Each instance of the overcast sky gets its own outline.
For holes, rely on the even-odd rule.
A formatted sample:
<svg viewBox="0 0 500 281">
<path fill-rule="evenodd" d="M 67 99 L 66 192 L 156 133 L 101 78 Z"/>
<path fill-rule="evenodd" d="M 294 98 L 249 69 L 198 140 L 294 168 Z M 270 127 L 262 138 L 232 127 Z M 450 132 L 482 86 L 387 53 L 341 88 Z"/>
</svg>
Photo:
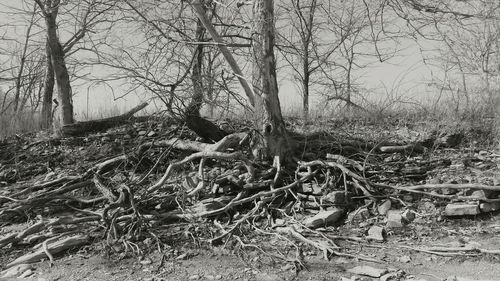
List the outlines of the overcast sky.
<svg viewBox="0 0 500 281">
<path fill-rule="evenodd" d="M 404 50 L 400 52 L 397 57 L 383 63 L 375 63 L 364 69 L 358 70 L 355 74 L 366 89 L 372 89 L 374 95 L 378 98 L 383 98 L 383 93 L 390 90 L 396 86 L 399 86 L 399 92 L 408 97 L 417 97 L 429 90 L 425 83 L 431 79 L 430 68 L 424 64 L 418 46 L 411 40 L 402 40 L 400 48 Z M 136 95 L 130 95 L 115 101 L 122 93 L 122 89 L 116 84 L 111 83 L 112 89 L 106 86 L 82 87 L 73 84 L 75 112 L 77 114 L 76 118 L 80 119 L 78 115 L 85 113 L 95 115 L 102 111 L 106 111 L 111 105 L 120 110 L 124 110 L 132 107 L 138 104 L 144 98 Z M 281 101 L 284 112 L 297 111 L 301 109 L 301 98 L 297 86 L 286 78 L 291 74 L 282 71 L 278 75 L 280 79 L 279 84 Z M 22 1 L 16 0 L 0 0 L 2 10 L 5 12 L 8 6 L 15 7 L 20 7 Z M 313 96 L 311 99 L 311 108 L 313 108 L 322 101 Z M 24 33 L 23 27 L 18 27 L 15 32 L 22 34 Z M 98 72 L 99 68 L 94 70 Z"/>
</svg>

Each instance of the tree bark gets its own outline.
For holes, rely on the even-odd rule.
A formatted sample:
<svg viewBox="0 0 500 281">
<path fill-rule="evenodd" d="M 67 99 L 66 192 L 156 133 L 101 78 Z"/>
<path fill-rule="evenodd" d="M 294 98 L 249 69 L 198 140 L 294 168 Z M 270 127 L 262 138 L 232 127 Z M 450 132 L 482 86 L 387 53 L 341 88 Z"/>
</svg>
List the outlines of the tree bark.
<svg viewBox="0 0 500 281">
<path fill-rule="evenodd" d="M 61 117 L 62 125 L 72 124 L 74 122 L 73 115 L 72 92 L 69 76 L 65 61 L 65 54 L 59 39 L 58 35 L 56 19 L 57 17 L 60 0 L 55 0 L 53 1 L 47 0 L 44 6 L 40 0 L 36 1 L 42 10 L 46 24 L 47 40 L 51 56 L 52 65 L 54 69 L 56 85 L 58 92 L 58 100 L 61 107 Z"/>
<path fill-rule="evenodd" d="M 194 56 L 195 56 L 191 77 L 193 86 L 193 95 L 191 100 L 185 111 L 185 117 L 186 126 L 206 141 L 216 142 L 222 139 L 227 133 L 223 131 L 216 125 L 210 121 L 201 117 L 200 110 L 203 104 L 204 91 L 202 80 L 202 68 L 204 56 L 204 49 L 202 44 L 198 44 L 196 48 Z M 200 19 L 198 18 L 196 32 L 196 42 L 204 42 L 204 37 L 205 29 Z M 206 16 L 206 9 L 202 3 L 201 3 L 203 12 Z"/>
<path fill-rule="evenodd" d="M 276 73 L 276 63 L 274 53 L 275 30 L 274 19 L 274 0 L 256 0 L 253 7 L 252 48 L 253 61 L 252 70 L 253 91 L 255 94 L 255 104 L 254 108 L 255 126 L 260 133 L 260 137 L 254 147 L 254 156 L 262 158 L 277 157 L 283 162 L 289 155 L 291 147 L 290 143 L 283 119 L 278 94 L 278 89 Z"/>
<path fill-rule="evenodd" d="M 44 83 L 43 90 L 42 107 L 41 114 L 42 114 L 41 119 L 41 128 L 46 129 L 51 128 L 52 124 L 52 107 L 53 93 L 55 81 L 54 70 L 52 64 L 51 54 L 47 41 L 46 46 L 46 70 Z"/>
<path fill-rule="evenodd" d="M 239 81 L 244 90 L 251 105 L 254 106 L 254 94 L 246 79 L 245 79 L 239 66 L 224 42 L 215 29 L 206 15 L 205 10 L 203 7 L 203 3 L 199 0 L 192 0 L 191 4 L 197 16 L 201 21 L 203 25 L 210 34 L 215 42 L 216 42 L 219 49 L 228 63 L 231 68 L 238 78 Z"/>
</svg>

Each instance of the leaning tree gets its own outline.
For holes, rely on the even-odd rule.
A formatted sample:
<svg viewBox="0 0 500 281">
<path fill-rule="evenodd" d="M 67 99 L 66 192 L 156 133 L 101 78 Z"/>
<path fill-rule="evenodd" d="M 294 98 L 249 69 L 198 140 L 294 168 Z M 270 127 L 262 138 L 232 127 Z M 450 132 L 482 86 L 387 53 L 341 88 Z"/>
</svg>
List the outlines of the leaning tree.
<svg viewBox="0 0 500 281">
<path fill-rule="evenodd" d="M 274 0 L 256 0 L 253 4 L 252 45 L 252 77 L 251 85 L 243 75 L 240 67 L 205 13 L 202 0 L 193 0 L 191 3 L 198 17 L 212 37 L 217 42 L 221 52 L 238 78 L 252 108 L 254 119 L 254 125 L 259 135 L 255 139 L 253 150 L 255 156 L 261 158 L 273 157 L 275 161 L 282 161 L 289 156 L 291 149 L 291 142 L 285 127 L 281 111 L 276 73 L 276 62 L 274 52 L 275 35 Z"/>
</svg>

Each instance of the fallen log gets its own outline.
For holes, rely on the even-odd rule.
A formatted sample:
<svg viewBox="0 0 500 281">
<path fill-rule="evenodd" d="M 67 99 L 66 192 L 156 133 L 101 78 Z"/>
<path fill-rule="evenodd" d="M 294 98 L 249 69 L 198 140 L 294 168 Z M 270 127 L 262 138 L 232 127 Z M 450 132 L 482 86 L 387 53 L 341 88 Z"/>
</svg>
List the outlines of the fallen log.
<svg viewBox="0 0 500 281">
<path fill-rule="evenodd" d="M 75 247 L 79 247 L 83 245 L 88 243 L 89 237 L 85 235 L 78 235 L 72 236 L 55 242 L 47 245 L 47 250 L 40 249 L 32 253 L 27 254 L 18 258 L 7 265 L 6 268 L 9 268 L 16 265 L 21 264 L 27 264 L 37 262 L 46 257 L 47 257 L 47 251 L 54 255 Z"/>
<path fill-rule="evenodd" d="M 121 115 L 102 119 L 89 121 L 77 122 L 72 124 L 64 125 L 62 128 L 62 134 L 65 136 L 78 136 L 86 134 L 86 133 L 103 131 L 108 129 L 114 127 L 121 125 L 125 123 L 136 113 L 146 107 L 149 103 L 142 103 L 129 111 Z"/>
</svg>

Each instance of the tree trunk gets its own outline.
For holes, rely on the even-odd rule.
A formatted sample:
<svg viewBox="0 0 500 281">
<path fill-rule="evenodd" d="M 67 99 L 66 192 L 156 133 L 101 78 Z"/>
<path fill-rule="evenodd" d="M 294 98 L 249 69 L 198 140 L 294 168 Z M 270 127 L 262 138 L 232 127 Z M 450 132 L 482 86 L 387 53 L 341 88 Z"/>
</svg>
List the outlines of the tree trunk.
<svg viewBox="0 0 500 281">
<path fill-rule="evenodd" d="M 193 86 L 193 95 L 187 110 L 186 114 L 193 114 L 199 116 L 200 112 L 203 102 L 203 91 L 202 74 L 203 56 L 204 46 L 200 43 L 196 48 L 194 56 L 195 56 L 192 72 L 191 78 Z M 205 30 L 200 20 L 197 21 L 196 36 L 196 42 L 203 42 L 204 38 L 204 34 Z"/>
<path fill-rule="evenodd" d="M 189 105 L 188 106 L 185 111 L 185 118 L 186 126 L 206 141 L 216 142 L 222 139 L 227 133 L 223 131 L 216 125 L 210 121 L 201 117 L 200 110 L 203 104 L 204 90 L 205 92 L 202 81 L 202 68 L 204 56 L 204 49 L 202 44 L 198 44 L 196 48 L 194 56 L 195 56 L 191 77 L 193 85 L 193 95 Z M 197 20 L 196 37 L 196 42 L 203 42 L 204 38 L 205 28 L 204 28 L 201 20 Z M 206 10 L 202 2 L 201 3 L 204 15 Z"/>
<path fill-rule="evenodd" d="M 278 92 L 278 88 L 276 74 L 276 65 L 274 53 L 275 28 L 274 23 L 274 0 L 255 0 L 253 9 L 252 46 L 253 64 L 252 69 L 253 91 L 255 94 L 255 104 L 254 108 L 255 124 L 261 136 L 258 140 L 253 150 L 254 156 L 262 158 L 277 157 L 282 161 L 288 157 L 291 146 L 282 116 Z"/>
<path fill-rule="evenodd" d="M 52 65 L 54 69 L 56 82 L 58 93 L 58 100 L 61 107 L 61 117 L 62 125 L 72 124 L 74 121 L 73 116 L 72 93 L 69 76 L 65 61 L 65 55 L 57 33 L 57 25 L 56 21 L 58 10 L 59 1 L 54 1 L 50 7 L 42 7 L 45 11 L 44 15 L 47 29 L 47 41 L 50 49 Z"/>
<path fill-rule="evenodd" d="M 226 46 L 220 35 L 219 35 L 210 21 L 206 15 L 205 10 L 201 1 L 202 0 L 192 0 L 191 4 L 197 16 L 201 21 L 203 25 L 210 34 L 215 42 L 218 43 L 217 45 L 222 54 L 237 77 L 251 105 L 254 106 L 254 94 L 246 79 L 245 79 L 239 66 L 229 50 Z"/>
<path fill-rule="evenodd" d="M 309 62 L 308 58 L 309 56 L 308 51 L 305 47 L 305 51 L 303 65 L 303 78 L 302 82 L 303 90 L 303 114 L 304 124 L 308 121 L 309 115 L 309 87 L 310 79 L 309 66 Z"/>
<path fill-rule="evenodd" d="M 52 64 L 51 55 L 49 47 L 47 42 L 46 47 L 46 70 L 44 83 L 43 90 L 43 94 L 41 115 L 41 128 L 46 129 L 51 128 L 52 124 L 52 105 L 54 85 L 55 83 L 54 70 Z"/>
</svg>

